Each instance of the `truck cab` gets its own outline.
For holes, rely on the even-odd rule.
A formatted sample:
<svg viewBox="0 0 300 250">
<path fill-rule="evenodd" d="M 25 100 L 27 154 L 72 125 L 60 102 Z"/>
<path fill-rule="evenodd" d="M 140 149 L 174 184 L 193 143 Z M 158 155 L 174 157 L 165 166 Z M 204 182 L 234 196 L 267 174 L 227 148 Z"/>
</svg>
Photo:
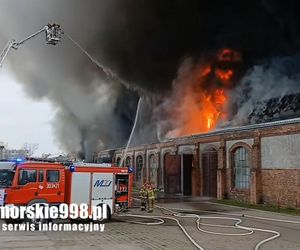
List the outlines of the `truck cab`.
<svg viewBox="0 0 300 250">
<path fill-rule="evenodd" d="M 10 188 L 11 188 L 15 174 L 15 171 L 16 163 L 12 162 L 0 162 L 0 206 L 4 205 L 4 204 L 6 197 L 6 190 Z"/>
<path fill-rule="evenodd" d="M 54 163 L 27 162 L 16 165 L 13 170 L 1 170 L 0 179 L 2 175 L 2 188 L 5 189 L 5 195 L 4 204 L 25 205 L 29 205 L 36 202 L 40 202 L 52 204 L 60 203 L 64 202 L 65 194 L 65 168 L 62 164 Z"/>
</svg>

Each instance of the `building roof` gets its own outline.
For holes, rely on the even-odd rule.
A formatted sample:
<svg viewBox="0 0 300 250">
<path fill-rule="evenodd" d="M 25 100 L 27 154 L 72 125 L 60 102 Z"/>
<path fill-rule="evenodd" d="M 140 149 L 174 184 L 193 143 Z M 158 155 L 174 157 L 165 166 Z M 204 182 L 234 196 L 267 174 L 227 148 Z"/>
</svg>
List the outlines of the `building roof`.
<svg viewBox="0 0 300 250">
<path fill-rule="evenodd" d="M 283 120 L 268 122 L 264 123 L 254 124 L 243 126 L 230 127 L 224 128 L 220 128 L 213 131 L 199 134 L 196 134 L 188 136 L 176 138 L 174 138 L 166 140 L 166 142 L 171 141 L 169 142 L 176 140 L 185 139 L 191 137 L 197 138 L 201 138 L 219 135 L 227 134 L 236 132 L 249 131 L 253 130 L 258 129 L 273 127 L 285 125 L 294 124 L 300 124 L 300 117 L 296 118 Z"/>
<path fill-rule="evenodd" d="M 237 132 L 248 131 L 259 129 L 279 126 L 300 123 L 300 93 L 286 95 L 282 97 L 272 98 L 265 101 L 259 102 L 255 105 L 252 111 L 250 112 L 248 117 L 249 123 L 248 125 L 236 126 L 235 127 L 231 126 L 220 128 L 216 128 L 215 130 L 208 132 L 196 134 L 192 134 L 187 136 L 170 138 L 164 140 L 146 144 L 136 145 L 131 146 L 131 148 L 134 148 L 155 145 L 161 143 L 165 143 L 177 141 L 182 141 L 187 140 L 192 138 L 196 139 L 233 133 Z M 110 153 L 111 149 L 101 151 L 104 152 Z M 118 148 L 114 149 L 122 151 L 125 148 Z"/>
<path fill-rule="evenodd" d="M 262 102 L 257 103 L 252 111 L 249 115 L 248 118 L 251 124 L 255 123 L 259 123 L 277 120 L 281 120 L 289 118 L 293 118 L 300 117 L 300 93 L 295 93 L 297 94 L 292 94 L 286 95 L 282 97 L 272 98 Z"/>
</svg>

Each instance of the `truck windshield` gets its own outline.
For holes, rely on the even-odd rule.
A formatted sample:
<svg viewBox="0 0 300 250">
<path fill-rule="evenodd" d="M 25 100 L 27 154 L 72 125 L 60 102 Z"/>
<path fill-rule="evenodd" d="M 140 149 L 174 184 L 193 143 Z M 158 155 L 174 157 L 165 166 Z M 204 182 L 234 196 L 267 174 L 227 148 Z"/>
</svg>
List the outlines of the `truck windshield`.
<svg viewBox="0 0 300 250">
<path fill-rule="evenodd" d="M 0 188 L 4 188 L 9 187 L 13 184 L 12 183 L 14 176 L 15 172 L 12 170 L 0 170 Z"/>
</svg>

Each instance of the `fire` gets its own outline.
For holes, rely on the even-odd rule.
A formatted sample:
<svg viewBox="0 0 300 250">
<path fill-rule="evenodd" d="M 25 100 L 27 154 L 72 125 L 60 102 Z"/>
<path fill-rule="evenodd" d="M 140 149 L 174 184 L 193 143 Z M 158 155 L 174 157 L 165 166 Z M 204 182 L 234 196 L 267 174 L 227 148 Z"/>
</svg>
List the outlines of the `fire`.
<svg viewBox="0 0 300 250">
<path fill-rule="evenodd" d="M 217 56 L 218 60 L 219 61 L 236 62 L 240 62 L 242 58 L 241 59 L 241 54 L 239 52 L 232 49 L 226 48 L 220 50 Z"/>
<path fill-rule="evenodd" d="M 217 89 L 215 92 L 215 100 L 216 104 L 223 105 L 224 105 L 226 101 L 226 97 L 224 93 L 224 90 L 222 89 Z"/>
<path fill-rule="evenodd" d="M 227 118 L 227 113 L 225 112 L 228 102 L 227 92 L 234 86 L 233 82 L 235 74 L 234 68 L 242 60 L 240 52 L 227 48 L 225 48 L 218 51 L 213 59 L 209 57 L 209 61 L 200 64 L 194 67 L 183 67 L 175 89 L 174 88 L 175 94 L 173 97 L 175 101 L 171 110 L 170 109 L 173 123 L 174 130 L 169 132 L 174 136 L 182 136 L 211 131 L 217 126 L 218 122 Z"/>
<path fill-rule="evenodd" d="M 180 91 L 178 90 L 179 95 L 176 110 L 174 119 L 179 123 L 179 127 L 177 136 L 196 134 L 200 132 L 206 132 L 214 129 L 221 118 L 224 119 L 226 116 L 224 109 L 227 103 L 227 97 L 225 93 L 225 87 L 229 85 L 224 83 L 223 87 L 213 88 L 215 89 L 205 89 L 205 78 L 208 76 L 214 75 L 222 81 L 229 80 L 233 74 L 233 70 L 223 71 L 219 69 L 212 70 L 212 66 L 210 63 L 199 68 L 195 73 L 196 80 L 192 85 L 190 82 L 190 78 Z"/>
<path fill-rule="evenodd" d="M 229 69 L 229 70 L 216 69 L 215 72 L 216 76 L 220 79 L 224 81 L 227 81 L 231 79 L 233 75 L 233 70 Z"/>
<path fill-rule="evenodd" d="M 213 115 L 211 112 L 207 118 L 207 129 L 210 129 L 213 125 Z"/>
<path fill-rule="evenodd" d="M 212 93 L 195 93 L 197 94 L 191 92 L 185 96 L 179 110 L 180 110 L 179 118 L 183 121 L 182 126 L 179 133 L 180 136 L 194 134 L 201 132 L 205 132 L 209 131 L 214 128 L 221 117 L 221 115 L 225 116 L 224 115 L 223 109 L 226 104 L 227 98 L 225 94 L 223 89 L 217 89 Z"/>
<path fill-rule="evenodd" d="M 218 89 L 212 94 L 214 95 L 209 95 L 206 99 L 207 111 L 208 115 L 206 116 L 207 124 L 207 130 L 209 130 L 215 127 L 219 119 L 222 112 L 223 107 L 225 104 L 227 99 L 225 95 L 224 94 L 224 90 L 222 89 Z"/>
<path fill-rule="evenodd" d="M 210 74 L 211 72 L 211 66 L 208 66 L 204 68 L 201 73 L 201 76 L 204 77 Z"/>
</svg>

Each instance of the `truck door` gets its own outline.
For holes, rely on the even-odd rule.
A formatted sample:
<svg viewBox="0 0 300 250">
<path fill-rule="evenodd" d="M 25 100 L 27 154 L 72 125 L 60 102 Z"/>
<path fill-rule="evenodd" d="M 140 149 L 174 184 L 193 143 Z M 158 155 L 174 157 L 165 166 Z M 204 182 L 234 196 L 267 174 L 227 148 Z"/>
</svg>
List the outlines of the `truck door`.
<svg viewBox="0 0 300 250">
<path fill-rule="evenodd" d="M 47 201 L 49 203 L 59 203 L 64 201 L 64 186 L 65 178 L 64 171 L 63 169 L 55 168 L 51 167 L 51 169 L 42 169 L 38 170 L 39 172 L 39 178 L 38 185 L 39 189 L 38 194 L 39 199 L 43 199 Z"/>
<path fill-rule="evenodd" d="M 20 205 L 26 205 L 32 200 L 38 197 L 38 192 L 37 173 L 37 169 L 29 169 L 25 168 L 27 169 L 19 169 L 16 174 L 18 175 L 17 178 L 17 182 L 11 189 L 8 198 L 7 203 L 10 203 Z"/>
<path fill-rule="evenodd" d="M 103 203 L 107 204 L 110 208 L 111 213 L 113 213 L 114 212 L 113 207 L 113 199 L 115 186 L 114 183 L 114 175 L 111 173 L 93 173 L 92 190 L 92 199 L 91 204 L 92 206 L 96 206 Z"/>
</svg>

